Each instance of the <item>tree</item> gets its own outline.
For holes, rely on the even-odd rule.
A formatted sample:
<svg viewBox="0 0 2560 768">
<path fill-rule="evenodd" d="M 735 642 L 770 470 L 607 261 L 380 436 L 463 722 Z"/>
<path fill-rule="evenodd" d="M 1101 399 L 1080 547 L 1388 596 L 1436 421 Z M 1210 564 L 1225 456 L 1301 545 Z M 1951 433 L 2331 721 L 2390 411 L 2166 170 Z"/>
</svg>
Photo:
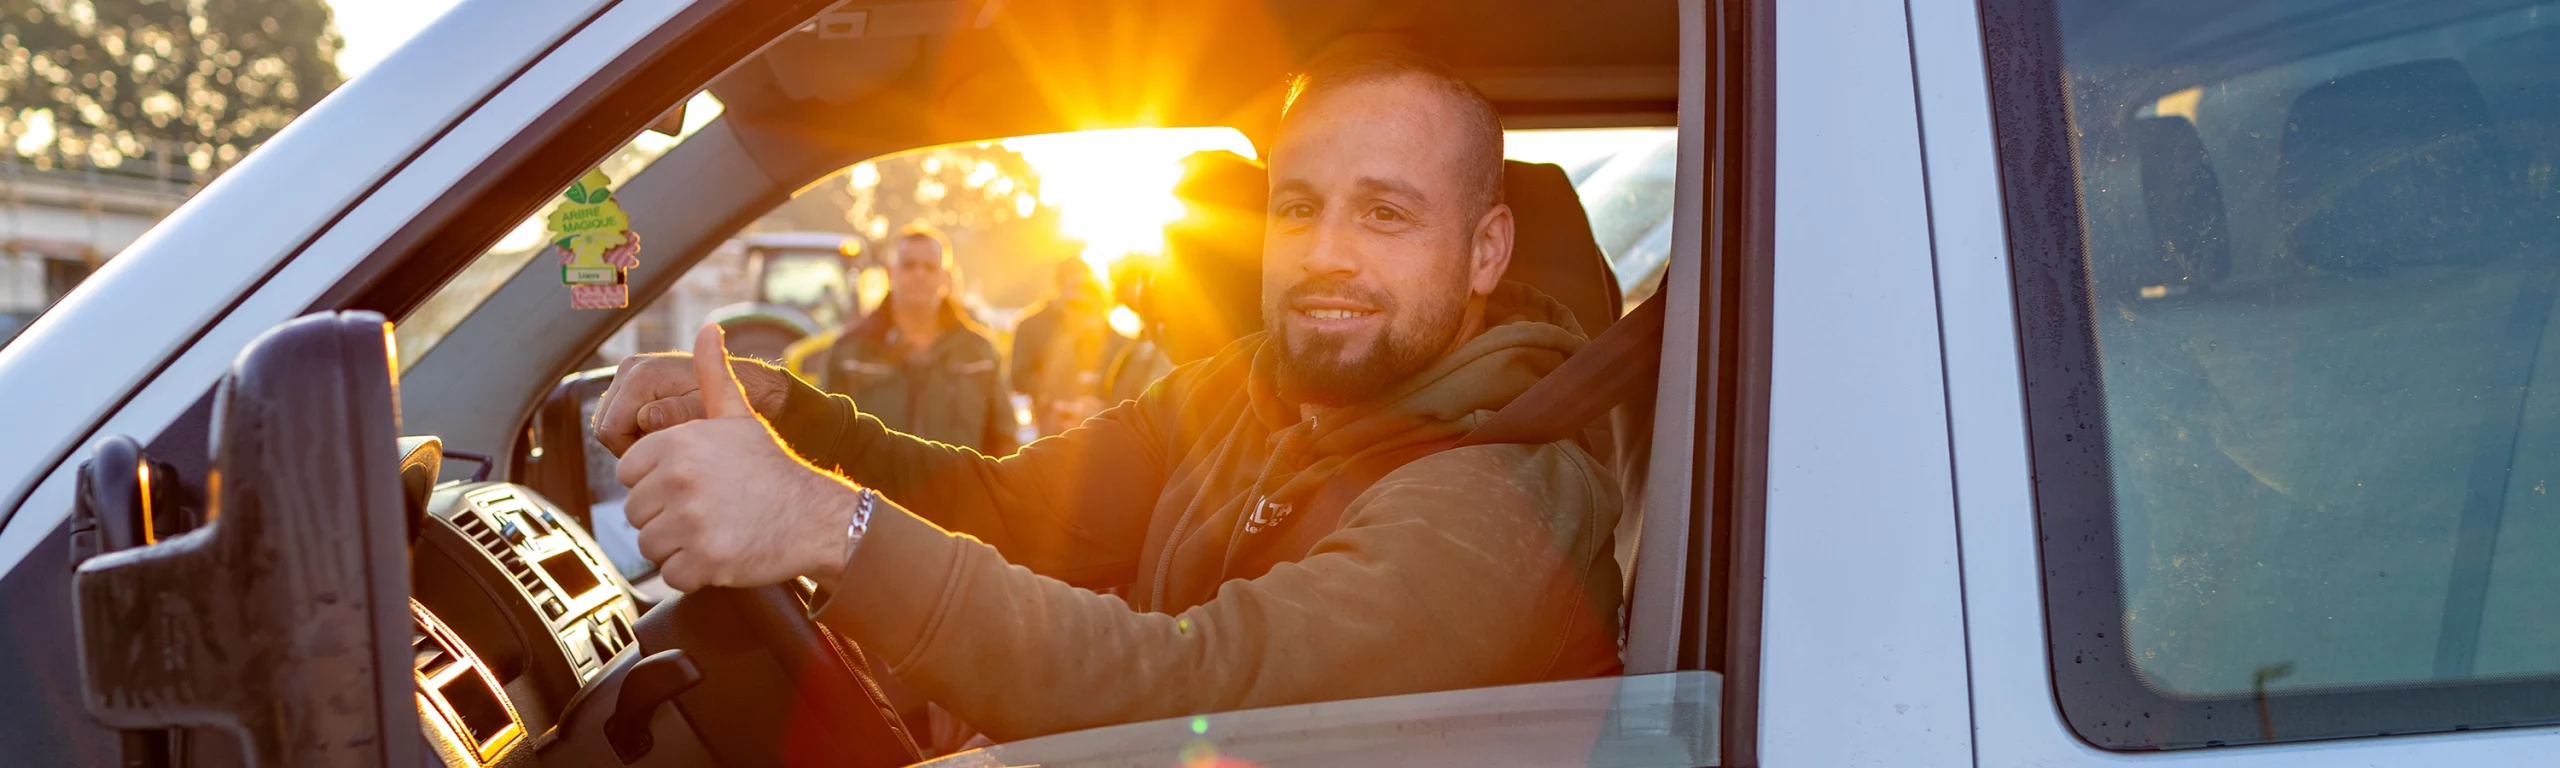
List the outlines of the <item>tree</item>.
<svg viewBox="0 0 2560 768">
<path fill-rule="evenodd" d="M 334 57 L 342 44 L 324 0 L 0 0 L 0 140 L 0 152 L 40 168 L 82 168 L 191 181 L 208 179 L 272 135 L 342 82 Z"/>
<path fill-rule="evenodd" d="M 1061 240 L 1058 208 L 1039 201 L 1039 173 L 1022 155 L 994 142 L 942 146 L 899 153 L 860 163 L 804 194 L 841 211 L 842 220 L 874 243 L 885 245 L 899 228 L 916 221 L 930 224 L 950 235 L 965 283 L 964 291 L 994 306 L 1017 307 L 1034 300 L 1049 283 L 1049 263 L 1077 255 L 1071 243 Z"/>
</svg>

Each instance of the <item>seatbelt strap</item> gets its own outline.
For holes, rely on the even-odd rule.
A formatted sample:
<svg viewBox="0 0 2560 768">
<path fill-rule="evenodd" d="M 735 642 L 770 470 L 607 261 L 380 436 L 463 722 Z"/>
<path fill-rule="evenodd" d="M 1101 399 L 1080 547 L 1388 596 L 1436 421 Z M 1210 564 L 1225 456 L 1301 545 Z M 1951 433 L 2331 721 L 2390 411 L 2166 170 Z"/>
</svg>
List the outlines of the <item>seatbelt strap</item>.
<svg viewBox="0 0 2560 768">
<path fill-rule="evenodd" d="M 1458 446 L 1497 444 L 1541 444 L 1573 438 L 1580 430 L 1641 389 L 1658 375 L 1668 292 L 1657 292 L 1469 433 Z"/>
</svg>

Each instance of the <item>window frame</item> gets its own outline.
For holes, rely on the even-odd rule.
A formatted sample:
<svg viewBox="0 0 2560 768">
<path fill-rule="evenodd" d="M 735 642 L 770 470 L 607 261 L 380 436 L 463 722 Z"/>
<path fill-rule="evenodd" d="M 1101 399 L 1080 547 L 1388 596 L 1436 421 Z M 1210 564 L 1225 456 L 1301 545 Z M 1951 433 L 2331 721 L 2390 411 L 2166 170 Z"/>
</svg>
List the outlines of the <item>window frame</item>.
<svg viewBox="0 0 2560 768">
<path fill-rule="evenodd" d="M 2443 681 L 2210 696 L 2181 696 L 2145 684 L 2125 641 L 2123 576 L 2094 305 L 2088 261 L 2057 0 L 1983 0 L 1980 6 L 2022 376 L 2028 457 L 2035 481 L 2033 491 L 2052 693 L 2068 728 L 2089 745 L 2111 750 L 2160 750 L 2560 724 L 2560 675 Z"/>
</svg>

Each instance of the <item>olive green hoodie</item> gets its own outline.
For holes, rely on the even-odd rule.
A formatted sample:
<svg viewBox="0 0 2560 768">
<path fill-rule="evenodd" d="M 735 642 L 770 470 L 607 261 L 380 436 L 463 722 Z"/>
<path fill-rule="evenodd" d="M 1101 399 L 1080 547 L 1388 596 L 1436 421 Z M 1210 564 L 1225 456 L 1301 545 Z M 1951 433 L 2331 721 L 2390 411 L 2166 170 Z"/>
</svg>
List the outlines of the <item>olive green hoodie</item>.
<svg viewBox="0 0 2560 768">
<path fill-rule="evenodd" d="M 1506 283 L 1488 301 L 1487 329 L 1372 405 L 1332 410 L 1307 420 L 1274 392 L 1267 338 L 1251 335 L 1212 358 L 1178 368 L 1140 397 L 999 460 L 890 432 L 846 400 L 801 387 L 791 394 L 775 426 L 795 452 L 887 496 L 818 618 L 889 662 L 899 679 L 993 737 L 1006 740 L 1114 723 L 1283 704 L 1615 674 L 1619 576 L 1609 540 L 1620 503 L 1603 467 L 1573 444 L 1471 446 L 1433 452 L 1386 475 L 1347 505 L 1302 555 L 1266 543 L 1294 522 L 1272 510 L 1302 504 L 1330 478 L 1362 457 L 1460 437 L 1578 349 L 1584 339 L 1563 307 L 1528 287 Z"/>
</svg>

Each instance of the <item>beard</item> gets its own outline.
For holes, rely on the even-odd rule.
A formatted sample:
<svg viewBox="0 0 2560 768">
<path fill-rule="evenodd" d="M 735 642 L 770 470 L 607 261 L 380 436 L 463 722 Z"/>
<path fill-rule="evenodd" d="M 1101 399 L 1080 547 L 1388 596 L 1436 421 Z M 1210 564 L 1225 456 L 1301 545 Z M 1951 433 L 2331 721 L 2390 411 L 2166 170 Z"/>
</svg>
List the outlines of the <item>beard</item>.
<svg viewBox="0 0 2560 768">
<path fill-rule="evenodd" d="M 1429 282 L 1446 289 L 1414 298 L 1410 305 L 1373 287 L 1343 279 L 1315 278 L 1290 287 L 1266 307 L 1266 326 L 1271 328 L 1279 349 L 1276 383 L 1279 395 L 1290 402 L 1327 407 L 1340 407 L 1369 401 L 1424 370 L 1446 353 L 1463 321 L 1468 293 L 1463 272 L 1464 260 L 1457 260 L 1455 274 Z M 1374 308 L 1388 319 L 1384 328 L 1370 333 L 1294 333 L 1286 318 L 1294 301 L 1310 297 L 1346 298 Z"/>
</svg>

